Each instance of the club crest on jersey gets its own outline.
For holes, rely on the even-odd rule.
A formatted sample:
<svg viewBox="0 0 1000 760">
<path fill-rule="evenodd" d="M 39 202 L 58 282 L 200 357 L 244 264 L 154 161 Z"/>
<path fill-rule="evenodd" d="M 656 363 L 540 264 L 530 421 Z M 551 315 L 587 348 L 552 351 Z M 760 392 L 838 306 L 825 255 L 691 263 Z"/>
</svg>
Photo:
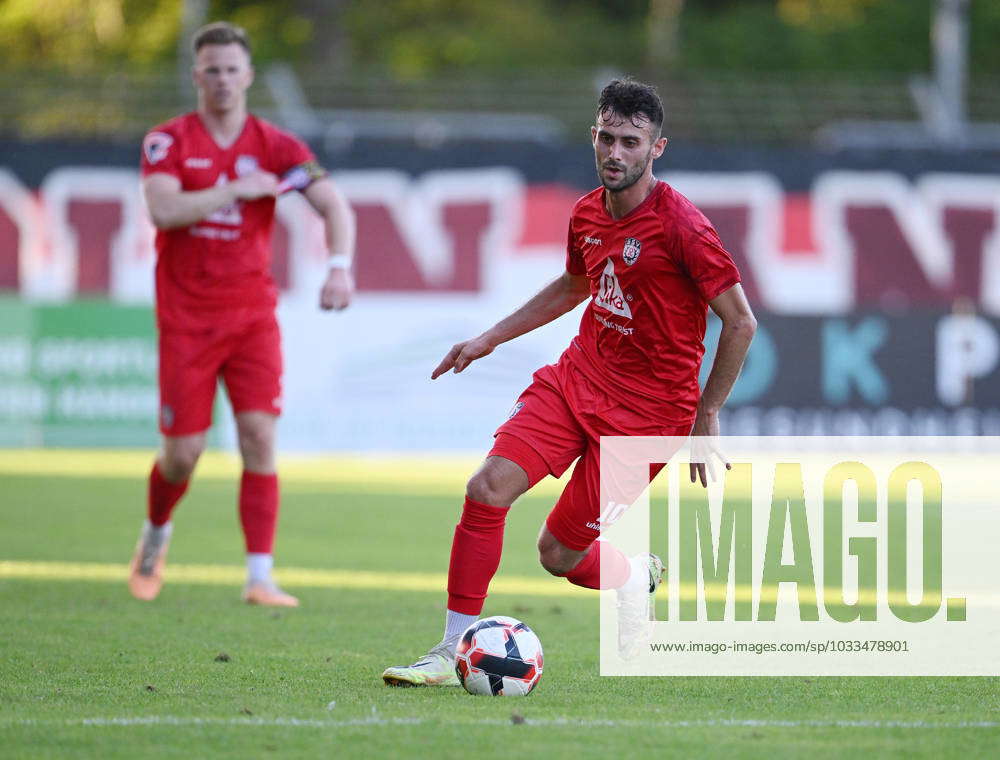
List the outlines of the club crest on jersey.
<svg viewBox="0 0 1000 760">
<path fill-rule="evenodd" d="M 235 164 L 235 171 L 238 177 L 241 177 L 255 172 L 258 168 L 259 164 L 257 159 L 255 156 L 245 155 L 241 155 L 237 157 Z"/>
<path fill-rule="evenodd" d="M 161 132 L 154 131 L 147 134 L 143 141 L 143 150 L 146 158 L 149 164 L 155 164 L 162 160 L 167 156 L 169 149 L 174 141 L 171 135 Z"/>
<path fill-rule="evenodd" d="M 641 248 L 641 241 L 635 238 L 630 237 L 626 238 L 622 254 L 624 263 L 629 266 L 633 265 L 637 260 L 640 254 Z"/>
</svg>

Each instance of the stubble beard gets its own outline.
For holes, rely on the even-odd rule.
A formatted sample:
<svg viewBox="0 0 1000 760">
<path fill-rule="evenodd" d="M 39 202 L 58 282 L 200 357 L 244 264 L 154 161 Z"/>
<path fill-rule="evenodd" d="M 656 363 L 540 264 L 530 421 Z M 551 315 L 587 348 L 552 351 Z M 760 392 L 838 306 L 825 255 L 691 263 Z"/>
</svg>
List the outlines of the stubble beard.
<svg viewBox="0 0 1000 760">
<path fill-rule="evenodd" d="M 620 192 L 626 190 L 636 184 L 643 175 L 649 164 L 650 158 L 648 155 L 646 160 L 639 164 L 637 164 L 630 169 L 626 167 L 622 177 L 616 182 L 610 182 L 604 179 L 603 168 L 599 161 L 597 165 L 598 174 L 604 188 L 611 192 Z"/>
</svg>

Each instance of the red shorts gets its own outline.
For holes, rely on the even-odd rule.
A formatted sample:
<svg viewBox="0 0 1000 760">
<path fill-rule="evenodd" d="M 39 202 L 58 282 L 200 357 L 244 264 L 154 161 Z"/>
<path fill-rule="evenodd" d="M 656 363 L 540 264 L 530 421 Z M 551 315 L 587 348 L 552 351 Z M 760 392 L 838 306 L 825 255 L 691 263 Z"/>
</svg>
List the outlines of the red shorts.
<svg viewBox="0 0 1000 760">
<path fill-rule="evenodd" d="M 500 456 L 517 463 L 528 475 L 530 487 L 548 475 L 560 477 L 574 460 L 579 459 L 568 483 L 546 521 L 547 528 L 565 547 L 582 552 L 600 535 L 601 518 L 599 453 L 601 436 L 673 436 L 683 438 L 689 434 L 692 422 L 679 425 L 666 421 L 658 421 L 650 415 L 627 407 L 591 382 L 581 371 L 564 359 L 557 364 L 545 366 L 534 374 L 532 383 L 519 397 L 507 421 L 496 432 L 496 442 L 489 455 Z M 634 494 L 636 499 L 648 483 L 648 478 Z"/>
<path fill-rule="evenodd" d="M 159 343 L 160 429 L 165 436 L 178 436 L 199 433 L 210 428 L 217 383 L 221 376 L 234 412 L 261 411 L 276 415 L 280 414 L 282 361 L 279 327 L 274 315 L 234 328 L 221 327 L 215 330 L 203 332 L 160 331 Z"/>
</svg>

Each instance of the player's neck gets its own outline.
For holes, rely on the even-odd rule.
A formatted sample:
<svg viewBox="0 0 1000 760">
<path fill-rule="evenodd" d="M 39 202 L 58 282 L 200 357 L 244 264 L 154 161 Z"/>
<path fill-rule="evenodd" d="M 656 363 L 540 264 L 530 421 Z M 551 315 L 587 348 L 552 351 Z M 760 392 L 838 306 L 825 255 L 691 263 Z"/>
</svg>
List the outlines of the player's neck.
<svg viewBox="0 0 1000 760">
<path fill-rule="evenodd" d="M 613 219 L 621 219 L 642 203 L 654 191 L 657 181 L 650 173 L 645 175 L 632 185 L 624 190 L 616 191 L 605 189 L 604 196 L 605 209 Z"/>
<path fill-rule="evenodd" d="M 248 115 L 245 105 L 244 106 L 223 111 L 214 111 L 202 105 L 198 109 L 198 113 L 207 131 L 221 148 L 226 148 L 230 146 L 237 140 L 243 129 Z"/>
</svg>

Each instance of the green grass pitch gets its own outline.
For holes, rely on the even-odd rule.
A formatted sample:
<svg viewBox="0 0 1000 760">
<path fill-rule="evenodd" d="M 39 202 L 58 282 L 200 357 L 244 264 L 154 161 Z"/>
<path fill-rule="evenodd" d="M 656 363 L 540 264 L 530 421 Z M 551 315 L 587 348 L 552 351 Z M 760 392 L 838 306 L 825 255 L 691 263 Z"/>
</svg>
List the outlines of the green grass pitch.
<svg viewBox="0 0 1000 760">
<path fill-rule="evenodd" d="M 318 476 L 292 470 L 284 480 L 284 504 L 276 554 L 279 567 L 338 572 L 344 582 L 287 584 L 302 600 L 302 608 L 286 611 L 249 608 L 239 601 L 242 555 L 235 508 L 236 482 L 232 466 L 204 467 L 177 513 L 169 566 L 219 565 L 231 571 L 168 581 L 159 600 L 145 605 L 128 597 L 123 574 L 142 518 L 147 454 L 90 456 L 78 470 L 4 463 L 0 451 L 0 756 L 7 758 L 393 757 L 406 756 L 606 757 L 617 751 L 632 757 L 995 757 L 1000 747 L 1000 683 L 988 678 L 601 678 L 597 673 L 597 598 L 547 576 L 535 561 L 534 536 L 552 500 L 552 490 L 522 499 L 510 513 L 501 576 L 521 580 L 531 592 L 491 594 L 484 614 L 509 614 L 525 620 L 538 632 L 546 651 L 545 673 L 536 692 L 520 700 L 471 697 L 460 689 L 389 689 L 379 679 L 384 666 L 409 662 L 440 638 L 444 593 L 432 586 L 444 571 L 467 468 L 456 464 L 437 482 L 419 462 L 407 477 L 337 476 L 351 467 L 315 465 Z M 74 563 L 109 570 L 107 578 L 32 575 L 37 563 Z M 351 578 L 382 578 L 380 583 L 353 583 Z M 58 461 L 59 453 L 46 452 L 43 461 Z"/>
</svg>

